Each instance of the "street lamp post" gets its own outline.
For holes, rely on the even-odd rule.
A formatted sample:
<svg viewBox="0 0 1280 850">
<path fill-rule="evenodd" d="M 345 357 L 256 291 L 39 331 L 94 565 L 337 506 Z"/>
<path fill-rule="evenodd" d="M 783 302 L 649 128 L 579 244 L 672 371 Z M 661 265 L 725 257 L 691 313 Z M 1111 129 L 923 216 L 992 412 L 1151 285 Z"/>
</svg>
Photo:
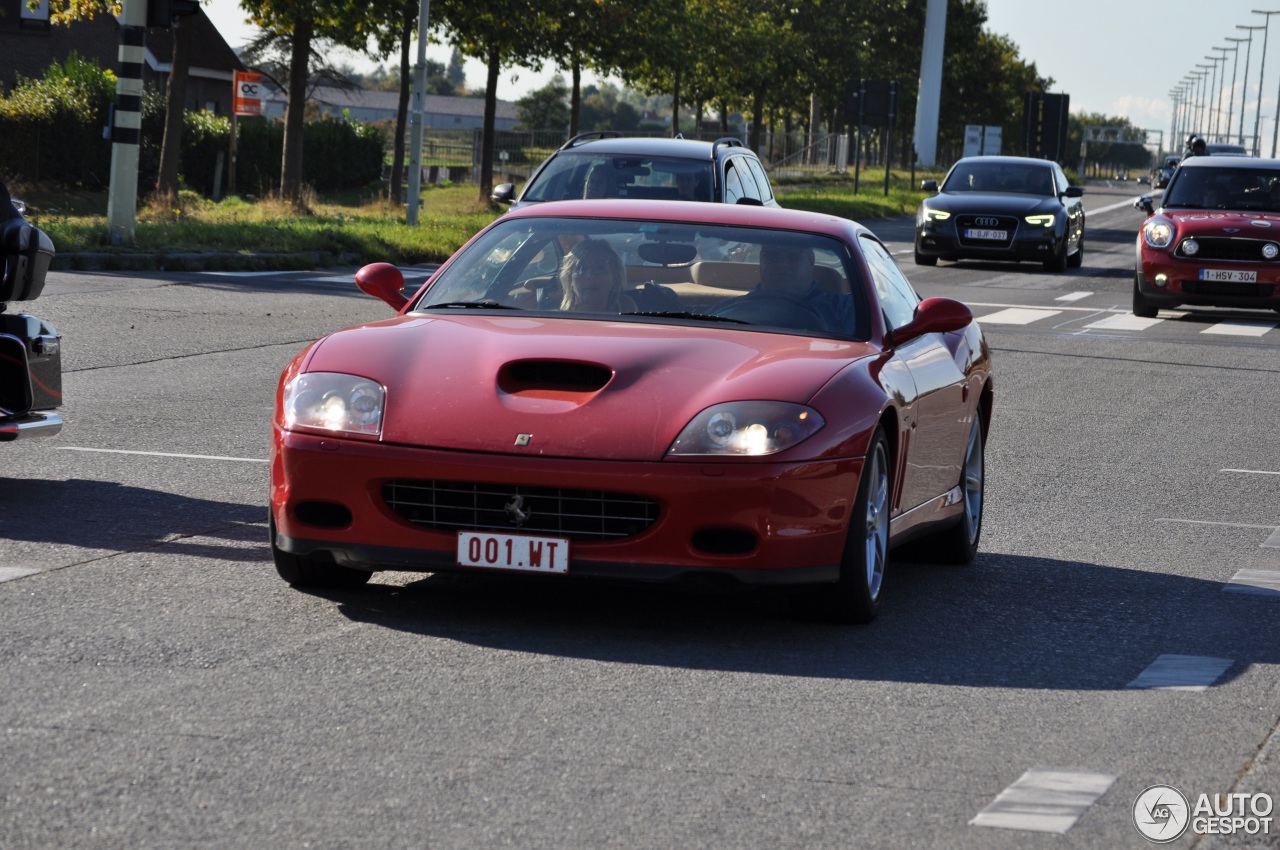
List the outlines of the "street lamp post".
<svg viewBox="0 0 1280 850">
<path fill-rule="evenodd" d="M 1264 16 L 1264 39 L 1260 71 L 1259 90 L 1257 108 L 1255 119 L 1255 137 L 1257 141 L 1257 150 L 1256 155 L 1260 155 L 1261 150 L 1260 129 L 1260 115 L 1262 95 L 1262 88 L 1265 81 L 1265 63 L 1270 15 L 1280 14 L 1280 10 L 1276 11 L 1267 11 L 1254 9 L 1253 14 L 1260 14 Z M 1276 156 L 1276 148 L 1277 138 L 1273 129 L 1273 140 L 1271 152 L 1272 159 Z M 1276 121 L 1276 127 L 1280 127 L 1280 121 Z"/>
<path fill-rule="evenodd" d="M 1261 25 L 1253 26 L 1237 25 L 1237 29 L 1248 30 L 1248 42 L 1246 50 L 1246 62 L 1244 88 L 1242 92 L 1241 131 L 1242 145 L 1244 136 L 1244 123 L 1247 106 L 1247 92 L 1253 32 L 1257 30 L 1267 30 L 1266 26 Z M 1257 119 L 1255 119 L 1255 125 L 1253 137 L 1253 143 L 1248 147 L 1256 157 L 1258 148 L 1257 132 L 1258 134 Z M 1259 111 L 1262 87 L 1261 70 L 1260 66 L 1260 75 L 1258 87 L 1259 91 Z M 1265 60 L 1265 48 L 1261 59 Z M 1265 46 L 1265 31 L 1264 33 L 1264 48 Z"/>
<path fill-rule="evenodd" d="M 1203 57 L 1212 63 L 1212 80 L 1210 96 L 1212 99 L 1206 107 L 1211 110 L 1209 117 L 1209 125 L 1210 139 L 1218 141 L 1218 127 L 1221 108 L 1221 86 L 1219 82 L 1218 71 L 1219 62 L 1225 64 L 1225 55 L 1219 56 L 1209 56 Z M 1216 50 L 1223 49 L 1214 47 L 1210 50 Z"/>
<path fill-rule="evenodd" d="M 1213 66 L 1201 64 L 1194 65 L 1198 70 L 1198 90 L 1196 103 L 1195 124 L 1194 133 L 1201 134 L 1207 133 L 1206 121 L 1207 117 L 1206 103 L 1207 99 L 1207 83 L 1208 73 Z"/>
<path fill-rule="evenodd" d="M 1228 112 L 1226 132 L 1228 141 L 1230 140 L 1233 110 L 1234 93 L 1236 86 L 1238 66 L 1238 54 L 1239 44 L 1248 42 L 1249 38 L 1225 37 L 1226 41 L 1235 42 L 1235 47 L 1231 48 L 1233 55 L 1233 74 L 1231 90 L 1228 101 Z M 1242 95 L 1242 105 L 1240 127 L 1240 145 L 1244 146 L 1243 131 L 1244 108 Z M 1246 72 L 1244 85 L 1247 86 L 1247 77 L 1248 63 L 1246 59 Z"/>
</svg>

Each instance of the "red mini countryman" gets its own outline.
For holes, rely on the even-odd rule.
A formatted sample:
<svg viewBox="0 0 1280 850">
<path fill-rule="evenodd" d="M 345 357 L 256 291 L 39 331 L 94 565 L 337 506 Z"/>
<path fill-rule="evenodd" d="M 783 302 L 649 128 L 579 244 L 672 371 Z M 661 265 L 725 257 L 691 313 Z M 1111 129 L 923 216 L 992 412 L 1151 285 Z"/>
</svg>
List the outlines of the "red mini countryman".
<svg viewBox="0 0 1280 850">
<path fill-rule="evenodd" d="M 708 578 L 790 586 L 804 613 L 842 622 L 866 622 L 878 613 L 891 548 L 912 538 L 939 560 L 969 562 L 978 549 L 984 496 L 984 447 L 994 399 L 988 347 L 967 306 L 944 298 L 920 299 L 876 235 L 854 222 L 825 215 L 754 206 L 651 201 L 583 200 L 541 203 L 510 212 L 481 231 L 412 295 L 402 294 L 402 272 L 383 262 L 359 270 L 357 284 L 396 310 L 392 319 L 335 332 L 306 348 L 284 371 L 278 387 L 271 453 L 271 548 L 279 575 L 294 585 L 358 586 L 376 570 L 535 573 L 554 581 L 596 576 L 645 582 Z"/>
<path fill-rule="evenodd" d="M 1280 309 L 1280 160 L 1245 157 L 1197 156 L 1184 159 L 1172 177 L 1157 210 L 1151 197 L 1141 197 L 1134 205 L 1149 215 L 1138 236 L 1132 312 L 1139 317 L 1154 318 L 1161 307 L 1196 306 Z"/>
</svg>

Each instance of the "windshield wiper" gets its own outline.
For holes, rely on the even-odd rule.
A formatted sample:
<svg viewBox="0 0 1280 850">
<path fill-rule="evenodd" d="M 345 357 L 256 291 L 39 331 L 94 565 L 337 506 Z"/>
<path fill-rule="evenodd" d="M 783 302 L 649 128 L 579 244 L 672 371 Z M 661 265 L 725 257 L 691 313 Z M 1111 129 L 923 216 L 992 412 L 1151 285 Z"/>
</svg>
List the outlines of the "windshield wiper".
<svg viewBox="0 0 1280 850">
<path fill-rule="evenodd" d="M 651 317 L 674 318 L 690 319 L 742 324 L 750 324 L 752 323 L 727 317 L 692 312 L 676 311 L 634 311 L 621 313 L 620 315 L 627 315 Z"/>
<path fill-rule="evenodd" d="M 504 304 L 492 299 L 486 299 L 481 301 L 457 301 L 445 302 L 434 304 L 430 304 L 417 308 L 420 309 L 453 308 L 518 310 L 522 309 L 511 305 Z"/>
</svg>

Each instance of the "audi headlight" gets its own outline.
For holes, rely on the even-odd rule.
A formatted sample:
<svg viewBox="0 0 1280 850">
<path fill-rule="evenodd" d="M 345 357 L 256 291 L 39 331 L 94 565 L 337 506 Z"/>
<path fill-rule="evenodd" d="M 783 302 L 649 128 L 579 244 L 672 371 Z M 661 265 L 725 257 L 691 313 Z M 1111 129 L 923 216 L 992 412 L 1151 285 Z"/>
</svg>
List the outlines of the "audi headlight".
<svg viewBox="0 0 1280 850">
<path fill-rule="evenodd" d="M 683 429 L 667 453 L 671 456 L 723 455 L 733 456 L 759 456 L 777 453 L 798 444 L 821 429 L 826 423 L 817 411 L 802 405 L 772 401 L 739 401 L 719 404 L 703 410 Z"/>
<path fill-rule="evenodd" d="M 340 373 L 315 372 L 300 374 L 286 384 L 283 401 L 285 426 L 289 428 L 302 427 L 376 437 L 381 435 L 385 391 L 379 384 L 365 378 Z"/>
<path fill-rule="evenodd" d="M 1053 227 L 1055 222 L 1055 216 L 1051 214 L 1026 215 L 1025 220 L 1029 225 L 1047 227 L 1045 228 Z"/>
<path fill-rule="evenodd" d="M 950 218 L 951 214 L 947 211 L 924 208 L 922 206 L 920 218 L 922 222 L 944 221 Z"/>
<path fill-rule="evenodd" d="M 1149 246 L 1156 248 L 1166 248 L 1173 242 L 1174 231 L 1171 225 L 1165 221 L 1154 221 L 1145 225 L 1143 229 L 1144 239 Z"/>
</svg>

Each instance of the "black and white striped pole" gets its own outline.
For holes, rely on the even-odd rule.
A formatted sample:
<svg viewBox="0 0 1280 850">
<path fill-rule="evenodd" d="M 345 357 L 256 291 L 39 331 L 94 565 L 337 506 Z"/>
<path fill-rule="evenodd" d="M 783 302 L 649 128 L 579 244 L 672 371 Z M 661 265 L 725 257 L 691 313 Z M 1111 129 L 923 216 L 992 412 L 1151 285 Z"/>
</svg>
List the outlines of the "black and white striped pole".
<svg viewBox="0 0 1280 850">
<path fill-rule="evenodd" d="M 108 204 L 108 220 L 112 245 L 133 243 L 135 233 L 139 153 L 143 84 L 144 41 L 147 17 L 147 0 L 124 0 L 120 19 L 121 31 L 118 57 L 119 67 L 115 102 L 110 129 L 112 145 L 110 184 Z"/>
</svg>

